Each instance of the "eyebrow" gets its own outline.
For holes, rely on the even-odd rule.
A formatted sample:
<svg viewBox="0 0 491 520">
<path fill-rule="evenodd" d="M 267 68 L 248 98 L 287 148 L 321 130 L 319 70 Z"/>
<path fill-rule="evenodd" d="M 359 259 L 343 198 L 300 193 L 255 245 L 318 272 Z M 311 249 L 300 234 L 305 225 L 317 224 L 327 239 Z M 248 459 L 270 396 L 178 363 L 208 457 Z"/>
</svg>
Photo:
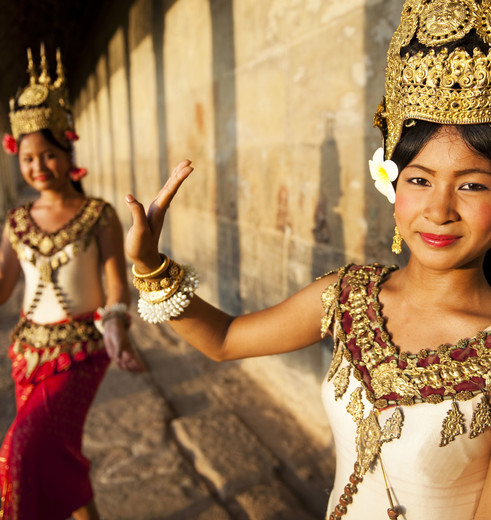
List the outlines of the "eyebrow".
<svg viewBox="0 0 491 520">
<path fill-rule="evenodd" d="M 53 150 L 53 148 L 49 147 L 51 148 L 47 148 L 37 154 L 41 155 L 45 153 L 49 152 Z M 36 155 L 35 153 L 31 151 L 26 151 L 28 152 L 21 152 L 20 155 Z"/>
<path fill-rule="evenodd" d="M 491 175 L 491 170 L 484 169 L 480 168 L 468 168 L 461 170 L 456 170 L 454 173 L 458 176 L 474 173 L 480 173 L 488 175 Z M 405 168 L 416 168 L 421 170 L 431 175 L 435 175 L 435 170 L 428 168 L 418 164 L 408 164 Z"/>
</svg>

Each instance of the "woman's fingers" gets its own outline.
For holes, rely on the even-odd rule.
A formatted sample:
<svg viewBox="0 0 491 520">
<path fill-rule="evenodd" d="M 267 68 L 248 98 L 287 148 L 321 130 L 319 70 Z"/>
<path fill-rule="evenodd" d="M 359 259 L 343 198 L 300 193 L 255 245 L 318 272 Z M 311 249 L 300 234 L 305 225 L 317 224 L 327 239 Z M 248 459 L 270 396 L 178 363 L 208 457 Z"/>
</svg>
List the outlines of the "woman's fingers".
<svg viewBox="0 0 491 520">
<path fill-rule="evenodd" d="M 133 223 L 133 227 L 143 229 L 147 227 L 147 221 L 144 208 L 142 204 L 135 199 L 133 195 L 129 194 L 126 197 L 126 201 L 132 215 Z"/>
<path fill-rule="evenodd" d="M 129 230 L 127 235 L 125 244 L 127 253 L 134 263 L 139 265 L 140 268 L 151 267 L 160 260 L 157 249 L 160 234 L 166 212 L 173 198 L 184 180 L 189 176 L 193 169 L 189 160 L 182 160 L 174 169 L 171 173 L 167 181 L 154 200 L 146 213 L 143 206 L 131 195 L 126 195 L 126 201 L 131 212 L 133 221 L 133 225 Z"/>
<path fill-rule="evenodd" d="M 153 235 L 159 234 L 165 213 L 177 191 L 183 182 L 193 170 L 190 160 L 183 160 L 175 167 L 170 176 L 150 206 L 146 215 L 143 206 L 130 194 L 126 196 L 126 201 L 132 214 L 133 222 L 134 227 L 138 227 L 143 228 L 148 223 Z"/>
<path fill-rule="evenodd" d="M 145 367 L 141 364 L 137 358 L 136 358 L 134 353 L 126 350 L 122 352 L 120 357 L 118 361 L 118 365 L 121 369 L 126 370 L 133 372 L 141 372 L 145 371 Z"/>
<path fill-rule="evenodd" d="M 127 195 L 126 200 L 132 215 L 133 224 L 128 231 L 125 242 L 125 250 L 133 263 L 142 263 L 155 261 L 159 262 L 160 258 L 158 255 L 150 227 L 149 227 L 143 206 L 131 195 Z"/>
<path fill-rule="evenodd" d="M 165 184 L 149 207 L 147 214 L 147 220 L 153 235 L 160 235 L 161 228 L 164 220 L 165 214 L 172 200 L 176 194 L 184 180 L 189 176 L 193 169 L 189 160 L 183 160 L 174 169 Z"/>
<path fill-rule="evenodd" d="M 154 204 L 165 211 L 167 208 L 183 182 L 193 170 L 190 160 L 183 160 L 175 167 L 165 184 L 156 197 L 153 204 Z"/>
</svg>

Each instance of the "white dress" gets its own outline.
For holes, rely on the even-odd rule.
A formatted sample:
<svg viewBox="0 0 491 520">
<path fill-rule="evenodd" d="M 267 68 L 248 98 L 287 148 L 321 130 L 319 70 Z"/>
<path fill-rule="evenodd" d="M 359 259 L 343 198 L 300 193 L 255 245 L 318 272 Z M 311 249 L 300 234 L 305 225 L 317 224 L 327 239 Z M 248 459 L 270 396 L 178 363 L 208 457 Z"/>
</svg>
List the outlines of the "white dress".
<svg viewBox="0 0 491 520">
<path fill-rule="evenodd" d="M 389 505 L 381 459 L 394 504 L 403 520 L 472 520 L 480 498 L 491 457 L 491 410 L 484 393 L 488 392 L 491 373 L 491 327 L 468 340 L 463 340 L 454 346 L 442 346 L 436 351 L 423 350 L 416 356 L 404 356 L 391 344 L 380 310 L 378 299 L 379 284 L 392 269 L 375 265 L 340 269 L 340 282 L 326 290 L 323 299 L 327 314 L 322 329 L 335 328 L 335 350 L 330 370 L 322 386 L 322 395 L 335 440 L 337 462 L 335 480 L 325 518 L 342 518 L 348 520 L 381 520 L 388 517 Z M 348 492 L 350 502 L 343 511 L 341 499 L 357 463 L 365 466 L 365 471 L 354 492 Z"/>
<path fill-rule="evenodd" d="M 12 334 L 14 341 L 11 352 L 16 367 L 23 367 L 25 379 L 32 382 L 51 374 L 66 370 L 75 362 L 84 360 L 93 353 L 104 352 L 104 343 L 94 324 L 95 310 L 104 304 L 105 299 L 102 277 L 102 262 L 96 238 L 96 230 L 104 226 L 113 210 L 104 200 L 96 198 L 87 198 L 77 214 L 66 224 L 57 231 L 50 233 L 40 229 L 30 215 L 31 203 L 19 207 L 9 212 L 6 224 L 7 235 L 20 261 L 25 279 L 25 286 L 22 315 Z"/>
</svg>

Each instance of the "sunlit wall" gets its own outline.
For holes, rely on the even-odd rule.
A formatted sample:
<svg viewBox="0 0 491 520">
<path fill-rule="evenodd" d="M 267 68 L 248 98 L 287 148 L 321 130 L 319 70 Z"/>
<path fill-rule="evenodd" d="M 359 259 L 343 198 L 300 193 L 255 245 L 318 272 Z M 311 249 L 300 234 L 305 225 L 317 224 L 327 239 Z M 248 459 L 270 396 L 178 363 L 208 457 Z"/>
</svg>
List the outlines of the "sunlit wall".
<svg viewBox="0 0 491 520">
<path fill-rule="evenodd" d="M 78 162 L 91 170 L 85 184 L 89 192 L 105 197 L 116 206 L 126 227 L 130 223 L 123 197 L 130 191 L 148 205 L 174 166 L 182 158 L 192 159 L 196 170 L 173 202 L 161 246 L 177 260 L 194 264 L 203 279 L 200 294 L 231 312 L 248 312 L 276 303 L 326 271 L 348 262 L 394 261 L 389 251 L 393 226 L 392 209 L 372 187 L 366 163 L 380 143 L 379 133 L 372 128 L 373 113 L 383 94 L 383 77 L 388 40 L 398 21 L 403 0 L 181 0 L 162 2 L 139 0 L 132 5 L 125 22 L 98 51 L 99 56 L 74 103 L 76 122 L 81 138 L 77 145 Z M 327 366 L 329 356 L 325 347 L 317 346 L 301 353 L 264 360 L 251 360 L 242 365 L 261 380 L 267 372 L 268 386 L 284 389 L 284 380 L 302 407 Z"/>
</svg>

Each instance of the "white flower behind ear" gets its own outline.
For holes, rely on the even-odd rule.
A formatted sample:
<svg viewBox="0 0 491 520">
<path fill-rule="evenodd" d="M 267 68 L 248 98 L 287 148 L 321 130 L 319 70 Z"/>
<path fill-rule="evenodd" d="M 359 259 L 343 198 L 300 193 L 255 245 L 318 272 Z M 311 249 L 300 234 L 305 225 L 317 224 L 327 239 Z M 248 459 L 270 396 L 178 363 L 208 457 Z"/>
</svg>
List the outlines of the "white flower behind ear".
<svg viewBox="0 0 491 520">
<path fill-rule="evenodd" d="M 391 160 L 384 160 L 384 153 L 383 148 L 378 148 L 374 154 L 372 160 L 369 160 L 369 166 L 372 179 L 375 181 L 375 188 L 388 198 L 390 203 L 395 203 L 395 191 L 392 182 L 396 180 L 399 173 L 397 165 Z"/>
</svg>

